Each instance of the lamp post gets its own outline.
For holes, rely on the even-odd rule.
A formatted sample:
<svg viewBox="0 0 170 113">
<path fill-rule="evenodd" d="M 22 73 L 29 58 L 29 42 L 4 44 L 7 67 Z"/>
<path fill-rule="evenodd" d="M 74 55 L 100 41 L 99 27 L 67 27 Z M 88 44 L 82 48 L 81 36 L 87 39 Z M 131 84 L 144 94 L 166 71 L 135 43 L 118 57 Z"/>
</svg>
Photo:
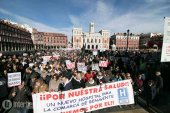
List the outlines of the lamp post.
<svg viewBox="0 0 170 113">
<path fill-rule="evenodd" d="M 129 34 L 130 30 L 128 28 L 127 33 L 127 52 L 128 50 L 128 42 Z"/>
</svg>

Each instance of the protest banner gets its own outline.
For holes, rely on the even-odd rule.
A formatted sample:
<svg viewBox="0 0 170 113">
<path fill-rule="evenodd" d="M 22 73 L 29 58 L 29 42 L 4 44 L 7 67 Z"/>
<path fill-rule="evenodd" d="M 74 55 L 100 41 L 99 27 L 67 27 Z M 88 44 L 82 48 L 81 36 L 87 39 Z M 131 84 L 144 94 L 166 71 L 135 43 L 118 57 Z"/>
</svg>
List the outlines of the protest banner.
<svg viewBox="0 0 170 113">
<path fill-rule="evenodd" d="M 170 18 L 166 17 L 165 16 L 164 27 L 164 33 L 163 42 L 162 51 L 161 58 L 161 62 L 170 62 Z"/>
<path fill-rule="evenodd" d="M 99 63 L 99 67 L 107 67 L 108 65 L 108 61 L 100 61 Z"/>
<path fill-rule="evenodd" d="M 133 89 L 130 80 L 124 80 L 117 82 L 104 84 L 102 85 L 95 86 L 82 89 L 71 90 L 62 92 L 50 92 L 33 94 L 32 96 L 33 100 L 33 107 L 34 113 L 84 113 L 84 109 L 87 112 L 93 111 L 113 106 L 124 105 L 134 104 L 134 100 Z"/>
<path fill-rule="evenodd" d="M 99 64 L 92 64 L 92 70 L 95 70 L 100 71 Z"/>
<path fill-rule="evenodd" d="M 12 87 L 16 86 L 21 85 L 21 72 L 16 72 L 14 73 L 8 73 L 8 87 Z"/>
<path fill-rule="evenodd" d="M 66 65 L 67 69 L 71 69 L 75 68 L 75 62 L 69 62 L 71 63 L 66 63 Z"/>
</svg>

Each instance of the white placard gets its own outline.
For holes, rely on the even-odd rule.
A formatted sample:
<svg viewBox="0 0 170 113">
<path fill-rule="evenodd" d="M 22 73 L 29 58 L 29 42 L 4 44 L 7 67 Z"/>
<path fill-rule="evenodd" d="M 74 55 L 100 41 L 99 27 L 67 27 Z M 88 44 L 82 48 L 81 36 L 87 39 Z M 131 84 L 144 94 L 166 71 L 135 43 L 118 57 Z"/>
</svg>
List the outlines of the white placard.
<svg viewBox="0 0 170 113">
<path fill-rule="evenodd" d="M 95 70 L 100 71 L 99 64 L 92 64 L 92 70 Z"/>
<path fill-rule="evenodd" d="M 87 71 L 87 66 L 80 66 L 79 68 L 78 66 L 78 71 L 80 71 L 86 73 Z"/>
<path fill-rule="evenodd" d="M 99 67 L 107 67 L 108 65 L 108 61 L 100 61 L 99 63 Z"/>
<path fill-rule="evenodd" d="M 97 55 L 98 53 L 98 51 L 93 51 L 93 55 Z"/>
</svg>

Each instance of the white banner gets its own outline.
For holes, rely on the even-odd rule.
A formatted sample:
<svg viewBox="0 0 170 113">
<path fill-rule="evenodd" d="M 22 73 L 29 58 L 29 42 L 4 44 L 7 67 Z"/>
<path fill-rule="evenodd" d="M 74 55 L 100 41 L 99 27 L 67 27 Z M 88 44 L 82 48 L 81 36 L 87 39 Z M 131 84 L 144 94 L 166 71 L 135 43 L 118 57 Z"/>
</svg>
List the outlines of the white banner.
<svg viewBox="0 0 170 113">
<path fill-rule="evenodd" d="M 113 106 L 124 105 L 134 104 L 134 100 L 133 89 L 130 80 L 125 80 L 123 81 L 117 82 L 104 84 L 101 86 L 88 87 L 88 88 L 72 90 L 63 92 L 50 92 L 34 94 L 32 95 L 33 99 L 33 107 L 34 113 L 84 113 L 84 109 L 87 113 L 88 112 L 109 107 Z"/>
<path fill-rule="evenodd" d="M 21 85 L 21 72 L 16 72 L 14 73 L 8 73 L 8 87 L 12 87 L 16 86 Z"/>
<path fill-rule="evenodd" d="M 107 67 L 108 65 L 108 61 L 99 61 L 99 67 Z"/>
<path fill-rule="evenodd" d="M 170 18 L 166 17 L 165 16 L 164 27 L 164 31 L 163 44 L 162 49 L 161 62 L 170 62 Z"/>
<path fill-rule="evenodd" d="M 92 70 L 95 70 L 100 71 L 99 64 L 92 64 Z"/>
</svg>

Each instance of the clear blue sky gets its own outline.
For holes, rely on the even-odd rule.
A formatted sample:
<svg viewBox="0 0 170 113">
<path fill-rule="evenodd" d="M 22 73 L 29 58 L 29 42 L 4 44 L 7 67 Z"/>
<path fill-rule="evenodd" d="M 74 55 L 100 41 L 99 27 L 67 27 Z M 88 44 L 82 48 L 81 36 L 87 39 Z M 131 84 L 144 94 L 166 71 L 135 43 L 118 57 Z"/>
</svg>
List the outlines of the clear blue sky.
<svg viewBox="0 0 170 113">
<path fill-rule="evenodd" d="M 54 32 L 61 32 L 66 34 L 70 39 L 72 27 L 82 27 L 85 32 L 88 31 L 89 22 L 95 22 L 95 31 L 97 32 L 102 29 L 107 29 L 111 31 L 111 33 L 122 32 L 126 32 L 127 29 L 130 29 L 130 32 L 137 33 L 159 32 L 163 33 L 163 16 L 170 16 L 170 0 L 0 0 L 0 19 L 9 19 L 16 22 L 20 23 L 24 23 L 36 28 L 41 31 Z"/>
</svg>

